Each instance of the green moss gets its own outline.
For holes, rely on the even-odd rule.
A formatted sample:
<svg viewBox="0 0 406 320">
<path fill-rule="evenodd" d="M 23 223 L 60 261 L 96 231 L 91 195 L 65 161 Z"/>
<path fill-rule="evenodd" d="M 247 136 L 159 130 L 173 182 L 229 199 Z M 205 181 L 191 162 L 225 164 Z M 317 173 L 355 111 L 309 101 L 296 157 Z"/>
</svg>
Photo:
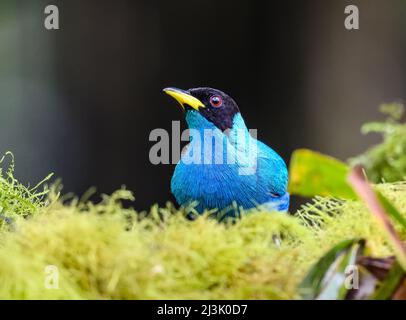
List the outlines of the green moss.
<svg viewBox="0 0 406 320">
<path fill-rule="evenodd" d="M 123 209 L 119 201 L 112 202 L 107 199 L 99 205 L 84 206 L 79 210 L 77 206 L 66 206 L 56 202 L 43 213 L 27 221 L 19 221 L 16 232 L 8 232 L 4 244 L 0 249 L 0 258 L 3 262 L 0 268 L 0 296 L 4 298 L 99 298 L 129 299 L 187 298 L 191 299 L 208 298 L 281 298 L 294 297 L 296 284 L 300 277 L 293 262 L 298 245 L 311 234 L 296 219 L 284 215 L 264 213 L 244 216 L 240 222 L 228 225 L 220 223 L 207 217 L 201 217 L 194 221 L 189 221 L 180 213 L 171 212 L 171 208 L 159 210 L 165 219 L 157 219 L 155 215 L 142 219 L 135 218 L 129 223 L 128 214 L 138 215 L 127 210 L 127 218 L 121 214 Z M 57 265 L 61 275 L 58 290 L 48 290 L 44 288 L 46 265 Z M 272 238 L 274 232 L 279 234 L 285 239 L 281 247 L 276 246 Z"/>
<path fill-rule="evenodd" d="M 384 122 L 378 122 L 368 123 L 363 126 L 362 131 L 365 134 L 373 132 L 382 134 L 383 139 L 382 143 L 372 147 L 364 153 L 357 157 L 349 160 L 352 165 L 361 164 L 365 169 L 370 180 L 375 183 L 386 182 L 394 182 L 406 179 L 406 123 L 399 122 L 404 112 L 403 105 L 396 103 L 391 104 L 385 104 L 381 106 L 381 111 L 389 116 Z"/>
<path fill-rule="evenodd" d="M 44 183 L 51 178 L 52 174 L 47 177 L 42 181 L 33 187 L 27 187 L 18 182 L 14 175 L 14 158 L 11 152 L 7 152 L 5 156 L 0 159 L 0 229 L 10 225 L 16 219 L 38 213 L 46 204 L 43 200 L 49 191 Z M 8 167 L 7 166 L 5 171 L 2 166 L 6 160 L 6 156 L 8 158 L 10 163 Z"/>
<path fill-rule="evenodd" d="M 14 232 L 3 231 L 3 243 L 0 248 L 0 297 L 14 299 L 18 298 L 41 299 L 45 298 L 122 299 L 277 299 L 298 298 L 296 288 L 311 265 L 334 244 L 344 239 L 356 237 L 367 237 L 370 254 L 378 256 L 389 256 L 393 252 L 363 204 L 355 201 L 341 201 L 319 198 L 299 211 L 295 217 L 277 213 L 257 212 L 244 215 L 239 222 L 225 224 L 205 216 L 193 221 L 185 220 L 183 212 L 178 212 L 170 205 L 161 209 L 154 206 L 148 216 L 122 207 L 120 199 L 132 199 L 131 192 L 121 190 L 97 204 L 73 202 L 69 205 L 54 201 L 31 219 L 17 220 Z M 379 187 L 389 198 L 393 199 L 402 212 L 406 212 L 406 184 L 387 184 Z M 59 289 L 45 289 L 47 265 L 55 265 L 59 271 Z M 283 241 L 279 247 L 275 242 L 275 235 Z"/>
<path fill-rule="evenodd" d="M 382 257 L 392 255 L 393 251 L 386 239 L 385 234 L 379 224 L 374 220 L 364 204 L 358 201 L 349 201 L 327 198 L 316 197 L 312 202 L 305 205 L 297 212 L 297 216 L 300 217 L 313 232 L 315 236 L 326 249 L 341 240 L 355 238 L 353 237 L 367 239 L 367 243 L 368 255 Z M 406 218 L 406 182 L 380 184 L 376 186 L 399 210 Z M 396 229 L 402 240 L 406 241 L 406 230 L 399 225 L 395 224 Z"/>
</svg>

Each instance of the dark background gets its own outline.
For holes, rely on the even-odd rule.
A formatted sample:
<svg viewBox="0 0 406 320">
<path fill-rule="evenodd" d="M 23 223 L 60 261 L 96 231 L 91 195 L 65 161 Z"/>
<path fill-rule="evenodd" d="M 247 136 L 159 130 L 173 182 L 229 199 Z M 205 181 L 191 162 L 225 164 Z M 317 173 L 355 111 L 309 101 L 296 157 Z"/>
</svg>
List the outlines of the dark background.
<svg viewBox="0 0 406 320">
<path fill-rule="evenodd" d="M 91 186 L 96 186 L 100 192 L 109 193 L 124 184 L 136 193 L 136 208 L 145 209 L 155 202 L 162 204 L 172 199 L 168 188 L 174 165 L 153 166 L 149 161 L 149 149 L 155 143 L 148 141 L 149 133 L 156 128 L 170 129 L 172 120 L 182 120 L 180 108 L 160 91 L 167 86 L 183 87 L 210 86 L 223 90 L 235 98 L 249 127 L 258 129 L 258 137 L 279 152 L 288 163 L 292 150 L 301 147 L 307 147 L 345 159 L 362 151 L 378 140 L 375 136 L 365 137 L 358 132 L 362 123 L 379 118 L 378 107 L 380 103 L 404 99 L 406 82 L 405 74 L 406 38 L 406 4 L 405 0 L 333 1 L 280 1 L 206 0 L 156 1 L 2 0 L 0 4 L 0 154 L 10 149 L 15 154 L 17 175 L 22 181 L 33 184 L 52 171 L 64 180 L 65 190 L 81 194 Z M 344 28 L 344 7 L 349 4 L 359 5 L 361 30 L 349 31 Z M 44 28 L 44 7 L 49 4 L 58 5 L 60 13 L 60 30 L 50 32 Z"/>
</svg>

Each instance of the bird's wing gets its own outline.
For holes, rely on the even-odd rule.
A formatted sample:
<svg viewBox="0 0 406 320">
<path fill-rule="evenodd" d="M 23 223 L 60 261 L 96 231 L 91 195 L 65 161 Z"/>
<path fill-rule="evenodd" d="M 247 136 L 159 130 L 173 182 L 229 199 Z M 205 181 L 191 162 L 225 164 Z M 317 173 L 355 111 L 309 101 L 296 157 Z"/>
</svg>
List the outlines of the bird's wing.
<svg viewBox="0 0 406 320">
<path fill-rule="evenodd" d="M 258 149 L 257 170 L 256 174 L 257 176 L 258 186 L 263 187 L 265 192 L 269 192 L 270 196 L 280 197 L 284 195 L 287 191 L 288 175 L 287 167 L 283 159 L 272 149 L 266 145 L 259 141 L 258 142 Z"/>
</svg>

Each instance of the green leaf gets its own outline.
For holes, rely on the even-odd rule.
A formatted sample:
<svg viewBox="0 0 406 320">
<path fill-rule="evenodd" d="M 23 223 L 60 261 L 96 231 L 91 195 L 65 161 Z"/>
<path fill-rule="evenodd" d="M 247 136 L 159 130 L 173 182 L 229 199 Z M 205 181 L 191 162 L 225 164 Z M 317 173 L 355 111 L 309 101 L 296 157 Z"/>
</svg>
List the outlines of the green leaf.
<svg viewBox="0 0 406 320">
<path fill-rule="evenodd" d="M 400 284 L 402 280 L 405 275 L 405 273 L 403 269 L 398 262 L 395 262 L 384 281 L 382 281 L 380 286 L 375 292 L 370 299 L 379 300 L 387 300 L 392 298 Z"/>
<path fill-rule="evenodd" d="M 406 272 L 406 247 L 396 231 L 388 216 L 391 216 L 403 225 L 404 221 L 400 214 L 397 210 L 386 198 L 375 191 L 365 178 L 361 167 L 357 167 L 353 168 L 347 179 L 358 195 L 365 203 L 372 215 L 385 232 L 388 240 L 394 251 L 399 263 Z"/>
<path fill-rule="evenodd" d="M 375 190 L 375 192 L 379 200 L 379 201 L 384 208 L 387 214 L 391 217 L 396 221 L 406 230 L 406 220 L 404 217 L 396 208 L 382 193 L 377 190 Z"/>
<path fill-rule="evenodd" d="M 356 199 L 356 195 L 352 189 L 348 184 L 346 179 L 350 169 L 346 164 L 334 158 L 306 149 L 299 149 L 294 152 L 290 164 L 290 172 L 289 189 L 290 193 L 303 196 L 310 197 L 317 195 L 324 196 L 330 196 L 349 199 Z"/>
<path fill-rule="evenodd" d="M 346 288 L 346 276 L 347 267 L 356 265 L 357 258 L 361 255 L 364 250 L 364 241 L 356 239 L 342 241 L 336 245 L 321 258 L 310 270 L 299 287 L 299 292 L 304 299 L 317 299 L 322 300 L 329 299 L 339 300 L 344 299 L 351 288 Z"/>
</svg>

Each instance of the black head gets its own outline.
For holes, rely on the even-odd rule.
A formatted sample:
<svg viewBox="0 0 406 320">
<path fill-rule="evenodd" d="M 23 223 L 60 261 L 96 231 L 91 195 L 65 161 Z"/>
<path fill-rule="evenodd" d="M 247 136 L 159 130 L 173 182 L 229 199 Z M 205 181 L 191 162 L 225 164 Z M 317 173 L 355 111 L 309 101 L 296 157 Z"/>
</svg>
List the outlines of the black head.
<svg viewBox="0 0 406 320">
<path fill-rule="evenodd" d="M 199 108 L 199 112 L 208 120 L 214 124 L 222 131 L 233 128 L 232 127 L 234 115 L 238 113 L 239 109 L 235 101 L 229 96 L 222 91 L 210 88 L 205 87 L 201 88 L 194 88 L 188 90 L 190 94 L 194 97 L 198 99 L 204 104 L 205 108 Z"/>
<path fill-rule="evenodd" d="M 221 130 L 224 131 L 232 128 L 234 116 L 239 113 L 239 109 L 235 101 L 230 96 L 219 90 L 202 86 L 201 88 L 193 88 L 185 91 L 174 88 L 167 88 L 163 91 L 172 96 L 186 109 L 193 109 L 198 111 L 203 116 Z"/>
</svg>

